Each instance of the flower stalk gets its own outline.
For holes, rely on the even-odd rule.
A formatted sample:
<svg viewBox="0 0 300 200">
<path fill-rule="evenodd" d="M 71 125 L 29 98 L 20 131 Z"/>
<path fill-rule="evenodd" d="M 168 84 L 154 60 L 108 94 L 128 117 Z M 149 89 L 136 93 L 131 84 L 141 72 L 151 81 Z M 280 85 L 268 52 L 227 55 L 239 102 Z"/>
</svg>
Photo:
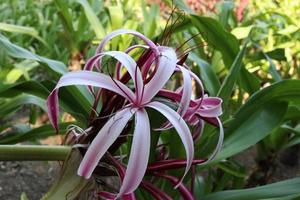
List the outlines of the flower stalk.
<svg viewBox="0 0 300 200">
<path fill-rule="evenodd" d="M 56 146 L 36 145 L 0 145 L 0 161 L 61 161 L 65 160 L 71 151 L 71 147 L 69 146 Z"/>
</svg>

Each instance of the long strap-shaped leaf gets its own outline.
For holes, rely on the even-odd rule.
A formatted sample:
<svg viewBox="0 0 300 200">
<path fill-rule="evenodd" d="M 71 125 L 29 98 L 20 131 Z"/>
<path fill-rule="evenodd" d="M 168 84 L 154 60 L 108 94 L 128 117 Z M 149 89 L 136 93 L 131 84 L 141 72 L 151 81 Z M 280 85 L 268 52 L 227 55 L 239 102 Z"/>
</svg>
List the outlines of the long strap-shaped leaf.
<svg viewBox="0 0 300 200">
<path fill-rule="evenodd" d="M 287 108 L 287 103 L 292 102 L 299 105 L 300 103 L 300 80 L 285 80 L 274 84 L 254 94 L 238 112 L 234 117 L 234 120 L 229 125 L 225 132 L 226 137 L 224 143 L 224 145 L 220 153 L 217 157 L 215 161 L 216 162 L 240 152 L 261 140 L 265 137 L 275 128 L 280 125 Z"/>
<path fill-rule="evenodd" d="M 223 82 L 219 91 L 218 92 L 218 96 L 223 99 L 224 103 L 227 102 L 233 90 L 235 82 L 236 82 L 238 77 L 239 77 L 241 68 L 243 64 L 242 61 L 245 54 L 246 49 L 246 45 L 244 45 L 244 46 L 240 52 L 238 54 L 232 65 L 228 74 Z"/>
<path fill-rule="evenodd" d="M 11 56 L 16 58 L 29 59 L 33 60 L 46 64 L 49 68 L 51 70 L 60 75 L 66 74 L 67 70 L 66 66 L 62 63 L 58 61 L 53 60 L 34 54 L 27 50 L 21 47 L 11 43 L 7 38 L 0 34 L 0 44 L 3 49 L 4 47 L 5 52 L 9 54 Z"/>
<path fill-rule="evenodd" d="M 272 184 L 254 188 L 246 189 L 234 190 L 230 190 L 216 193 L 208 195 L 202 199 L 205 200 L 255 200 L 262 199 L 277 198 L 281 197 L 283 198 L 290 195 L 300 194 L 300 177 L 292 179 L 288 180 L 287 180 Z"/>
</svg>

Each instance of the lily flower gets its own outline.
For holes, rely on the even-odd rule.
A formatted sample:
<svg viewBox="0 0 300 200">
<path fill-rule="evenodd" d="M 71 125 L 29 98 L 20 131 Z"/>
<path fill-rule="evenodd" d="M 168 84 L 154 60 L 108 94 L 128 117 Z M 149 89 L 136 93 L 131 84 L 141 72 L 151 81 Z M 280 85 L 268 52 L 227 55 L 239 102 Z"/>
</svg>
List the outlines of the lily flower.
<svg viewBox="0 0 300 200">
<path fill-rule="evenodd" d="M 126 171 L 123 178 L 119 193 L 112 196 L 116 199 L 133 193 L 141 183 L 147 169 L 150 151 L 150 121 L 147 113 L 146 108 L 150 108 L 158 111 L 167 119 L 169 124 L 176 129 L 185 149 L 186 154 L 185 171 L 181 178 L 177 180 L 176 186 L 182 189 L 181 183 L 193 163 L 194 151 L 193 138 L 189 128 L 185 120 L 194 124 L 200 121 L 199 116 L 209 117 L 219 115 L 219 111 L 215 111 L 211 106 L 212 100 L 203 96 L 198 100 L 191 100 L 192 90 L 192 83 L 193 73 L 185 67 L 177 65 L 178 61 L 175 50 L 166 46 L 158 46 L 139 32 L 121 29 L 108 34 L 103 40 L 98 47 L 95 55 L 88 60 L 83 71 L 70 72 L 61 77 L 56 86 L 49 96 L 47 100 L 48 113 L 50 121 L 55 129 L 58 130 L 58 119 L 59 109 L 58 92 L 61 87 L 73 85 L 81 85 L 88 86 L 90 91 L 94 93 L 94 87 L 100 87 L 95 96 L 94 110 L 101 95 L 101 89 L 111 92 L 118 95 L 123 98 L 125 103 L 123 107 L 115 112 L 115 113 L 104 125 L 90 144 L 83 158 L 78 170 L 78 175 L 83 177 L 89 179 L 101 159 L 112 145 L 118 138 L 134 115 L 135 121 L 135 125 L 131 150 Z M 135 45 L 128 48 L 125 52 L 117 51 L 104 51 L 105 45 L 113 38 L 122 34 L 131 34 L 147 43 L 144 45 Z M 163 89 L 165 85 L 174 73 L 179 71 L 183 74 L 183 86 L 178 93 Z M 116 68 L 117 72 L 116 78 L 102 73 L 102 57 L 110 57 L 116 60 L 117 64 Z M 137 63 L 128 53 L 136 48 L 143 48 L 150 52 L 144 63 L 139 67 Z M 168 98 L 181 103 L 177 111 L 153 98 L 163 94 Z M 175 179 L 168 176 L 157 174 L 157 175 L 170 180 L 173 184 Z M 121 77 L 121 70 L 123 66 L 127 70 L 126 74 Z M 127 85 L 128 80 L 132 80 L 134 87 L 132 88 Z M 92 71 L 95 67 L 99 72 Z M 202 82 L 196 78 L 199 83 Z"/>
<path fill-rule="evenodd" d="M 161 46 L 157 46 L 144 36 L 137 32 L 123 30 L 114 32 L 104 38 L 98 49 L 98 53 L 88 63 L 96 64 L 103 56 L 111 56 L 122 64 L 130 75 L 134 83 L 134 92 L 121 82 L 104 74 L 90 71 L 71 72 L 61 77 L 56 86 L 48 98 L 47 103 L 51 122 L 55 128 L 57 128 L 58 110 L 58 92 L 60 87 L 72 85 L 84 85 L 98 87 L 114 92 L 122 96 L 129 102 L 127 106 L 115 114 L 102 128 L 90 145 L 82 161 L 78 170 L 78 174 L 86 178 L 90 178 L 93 171 L 102 157 L 117 138 L 133 115 L 135 116 L 135 128 L 133 138 L 132 146 L 125 176 L 118 196 L 131 193 L 138 187 L 144 176 L 147 167 L 150 149 L 150 124 L 148 115 L 145 109 L 147 107 L 152 108 L 158 111 L 167 118 L 177 131 L 185 148 L 187 159 L 187 163 L 183 178 L 187 173 L 192 163 L 194 152 L 193 139 L 187 124 L 182 120 L 180 115 L 167 106 L 157 101 L 154 101 L 153 98 L 169 79 L 175 70 L 177 61 L 176 53 L 172 48 Z M 144 83 L 141 72 L 136 63 L 128 54 L 119 51 L 101 52 L 105 43 L 114 37 L 124 33 L 129 33 L 137 36 L 143 39 L 149 46 L 155 54 L 156 58 L 156 71 L 151 80 L 146 85 Z"/>
</svg>

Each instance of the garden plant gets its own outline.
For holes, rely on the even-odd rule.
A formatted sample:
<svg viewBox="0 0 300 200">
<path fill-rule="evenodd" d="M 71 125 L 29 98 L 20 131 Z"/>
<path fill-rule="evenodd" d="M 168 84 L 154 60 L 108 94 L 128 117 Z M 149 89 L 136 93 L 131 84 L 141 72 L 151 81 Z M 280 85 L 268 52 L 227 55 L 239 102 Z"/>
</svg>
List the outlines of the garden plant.
<svg viewBox="0 0 300 200">
<path fill-rule="evenodd" d="M 254 0 L 224 1 L 157 1 L 129 0 L 125 1 L 71 0 L 35 1 L 0 1 L 0 123 L 0 162 L 55 161 L 59 169 L 49 190 L 38 197 L 43 200 L 78 199 L 169 200 L 173 199 L 200 200 L 296 200 L 300 198 L 299 158 L 300 128 L 300 49 L 299 4 L 291 0 L 262 2 Z M 291 167 L 297 172 L 283 178 L 277 178 L 276 172 L 287 173 Z M 24 192 L 16 195 L 23 200 L 35 198 Z M 54 138 L 60 142 L 46 142 Z M 0 185 L 0 198 L 4 187 Z M 292 5 L 289 14 L 284 13 Z M 249 167 L 249 160 L 253 160 L 253 164 Z"/>
</svg>

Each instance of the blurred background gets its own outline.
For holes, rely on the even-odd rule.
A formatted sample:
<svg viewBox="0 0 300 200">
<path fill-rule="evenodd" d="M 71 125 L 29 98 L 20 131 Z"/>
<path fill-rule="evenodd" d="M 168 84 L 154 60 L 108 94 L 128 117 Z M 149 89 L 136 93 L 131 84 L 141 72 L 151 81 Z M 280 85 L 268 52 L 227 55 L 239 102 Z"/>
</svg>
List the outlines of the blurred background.
<svg viewBox="0 0 300 200">
<path fill-rule="evenodd" d="M 284 79 L 300 79 L 300 0 L 241 0 L 233 1 L 211 0 L 121 0 L 117 1 L 91 0 L 0 0 L 0 144 L 62 144 L 63 136 L 54 136 L 53 130 L 48 123 L 45 105 L 46 92 L 37 96 L 23 92 L 34 88 L 31 81 L 39 82 L 48 90 L 53 87 L 53 81 L 58 80 L 57 74 L 40 62 L 30 59 L 30 55 L 13 45 L 21 47 L 43 57 L 61 61 L 70 71 L 82 69 L 86 61 L 94 52 L 97 45 L 107 33 L 120 28 L 137 30 L 150 38 L 160 40 L 166 27 L 175 27 L 166 36 L 169 45 L 175 48 L 186 42 L 182 48 L 182 54 L 189 52 L 189 62 L 194 65 L 194 69 L 203 81 L 208 94 L 215 97 L 222 82 L 228 73 L 231 62 L 225 51 L 241 47 L 247 39 L 250 43 L 243 59 L 244 65 L 250 75 L 250 83 L 242 89 L 237 86 L 229 99 L 230 105 L 224 114 L 224 119 L 230 121 L 231 117 L 252 94 L 259 90 Z M 220 164 L 208 177 L 211 184 L 206 184 L 204 192 L 213 192 L 227 189 L 248 187 L 267 184 L 300 175 L 299 164 L 300 122 L 298 105 L 289 105 L 289 113 L 271 133 L 245 151 L 237 152 L 228 163 Z M 47 191 L 57 173 L 58 164 L 50 162 L 0 162 L 0 199 L 39 199 L 43 193 Z M 109 48 L 123 50 L 134 40 L 129 36 L 122 36 L 112 42 Z M 197 26 L 189 21 L 189 14 L 197 15 L 212 20 L 208 29 L 201 25 Z M 63 113 L 61 131 L 75 120 L 71 114 Z M 235 37 L 232 41 L 220 36 L 229 33 Z M 28 84 L 9 90 L 8 88 L 24 82 Z M 227 49 L 226 39 L 233 44 Z M 205 153 L 200 147 L 206 140 L 198 146 L 198 150 Z M 85 122 L 79 120 L 78 124 L 81 125 Z M 18 56 L 21 51 L 23 56 Z"/>
</svg>

